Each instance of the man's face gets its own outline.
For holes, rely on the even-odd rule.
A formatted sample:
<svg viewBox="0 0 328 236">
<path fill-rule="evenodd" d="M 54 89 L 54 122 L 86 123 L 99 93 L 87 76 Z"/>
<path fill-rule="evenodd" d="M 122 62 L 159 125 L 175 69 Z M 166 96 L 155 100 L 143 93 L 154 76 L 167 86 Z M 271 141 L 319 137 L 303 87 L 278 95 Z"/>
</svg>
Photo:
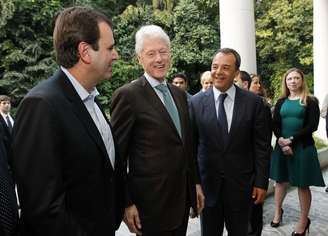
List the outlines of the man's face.
<svg viewBox="0 0 328 236">
<path fill-rule="evenodd" d="M 145 38 L 143 42 L 143 50 L 139 53 L 138 58 L 139 63 L 143 68 L 145 72 L 155 79 L 159 81 L 163 81 L 171 65 L 170 50 L 168 46 L 164 40 L 159 38 Z"/>
<path fill-rule="evenodd" d="M 239 72 L 235 65 L 235 59 L 234 55 L 230 53 L 226 54 L 220 52 L 214 56 L 211 67 L 211 75 L 213 79 L 213 84 L 216 88 L 222 92 L 224 92 L 229 89 L 232 85 L 234 81 L 234 79 Z"/>
<path fill-rule="evenodd" d="M 187 90 L 187 85 L 186 81 L 182 78 L 178 77 L 175 77 L 172 82 L 172 84 L 180 88 L 185 91 Z"/>
<path fill-rule="evenodd" d="M 99 22 L 98 25 L 100 33 L 100 37 L 98 41 L 98 50 L 93 50 L 92 47 L 90 51 L 91 61 L 91 66 L 95 75 L 95 78 L 99 79 L 98 83 L 99 82 L 106 79 L 110 79 L 112 76 L 112 65 L 114 61 L 118 59 L 118 54 L 114 47 L 114 41 L 113 34 L 112 30 L 108 24 L 104 22 Z"/>
<path fill-rule="evenodd" d="M 9 113 L 11 108 L 11 104 L 10 101 L 1 101 L 0 104 L 0 111 L 5 114 Z"/>
<path fill-rule="evenodd" d="M 237 86 L 241 88 L 241 89 L 248 90 L 248 82 L 246 81 L 242 81 L 240 73 L 238 73 L 238 75 L 234 78 L 234 82 Z"/>
</svg>

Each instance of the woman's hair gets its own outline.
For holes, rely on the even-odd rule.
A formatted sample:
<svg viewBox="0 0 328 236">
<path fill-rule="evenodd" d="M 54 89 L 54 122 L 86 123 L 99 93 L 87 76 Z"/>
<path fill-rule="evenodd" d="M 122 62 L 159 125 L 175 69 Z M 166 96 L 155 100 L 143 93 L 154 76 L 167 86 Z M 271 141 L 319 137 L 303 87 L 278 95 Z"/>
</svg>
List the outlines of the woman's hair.
<svg viewBox="0 0 328 236">
<path fill-rule="evenodd" d="M 289 74 L 293 72 L 297 72 L 301 77 L 302 81 L 302 85 L 300 89 L 301 89 L 300 96 L 300 104 L 306 106 L 308 97 L 310 95 L 304 76 L 304 74 L 300 69 L 296 68 L 291 68 L 284 74 L 281 85 L 281 98 L 287 98 L 290 94 L 290 92 L 288 88 L 287 89 L 286 79 Z"/>
<path fill-rule="evenodd" d="M 250 88 L 251 84 L 253 81 L 253 79 L 257 78 L 259 79 L 260 87 L 260 93 L 258 95 L 265 98 L 267 97 L 267 93 L 266 89 L 263 84 L 262 81 L 261 76 L 258 74 L 250 74 L 251 81 L 249 85 L 249 89 Z"/>
</svg>

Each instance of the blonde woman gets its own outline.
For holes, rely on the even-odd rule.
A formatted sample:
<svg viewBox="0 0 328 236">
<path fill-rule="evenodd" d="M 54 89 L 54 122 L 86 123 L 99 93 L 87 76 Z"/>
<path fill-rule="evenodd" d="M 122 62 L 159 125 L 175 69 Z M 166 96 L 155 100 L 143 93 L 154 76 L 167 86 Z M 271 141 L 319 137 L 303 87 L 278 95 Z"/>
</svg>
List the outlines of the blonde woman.
<svg viewBox="0 0 328 236">
<path fill-rule="evenodd" d="M 308 217 L 311 204 L 311 192 L 309 186 L 325 186 L 321 171 L 313 138 L 312 133 L 317 129 L 319 120 L 319 109 L 317 99 L 309 94 L 303 72 L 300 69 L 292 68 L 285 73 L 282 82 L 282 92 L 281 97 L 277 102 L 274 110 L 273 121 L 273 130 L 277 140 L 275 148 L 272 154 L 270 178 L 276 181 L 275 194 L 275 214 L 270 226 L 274 227 L 279 227 L 283 216 L 282 204 L 287 191 L 287 184 L 298 187 L 298 192 L 300 204 L 300 219 L 291 235 L 296 236 L 301 236 L 306 234 L 309 230 L 311 221 Z"/>
</svg>

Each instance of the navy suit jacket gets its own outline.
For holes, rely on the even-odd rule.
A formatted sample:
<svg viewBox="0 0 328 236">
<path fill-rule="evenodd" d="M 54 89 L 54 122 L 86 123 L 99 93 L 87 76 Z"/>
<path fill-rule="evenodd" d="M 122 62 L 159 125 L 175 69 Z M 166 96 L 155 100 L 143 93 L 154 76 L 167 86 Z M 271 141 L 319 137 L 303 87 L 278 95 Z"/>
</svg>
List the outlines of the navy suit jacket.
<svg viewBox="0 0 328 236">
<path fill-rule="evenodd" d="M 112 235 L 120 224 L 124 210 L 123 201 L 123 172 L 116 152 L 115 169 L 112 168 L 106 149 L 99 132 L 83 102 L 69 80 L 60 69 L 53 77 L 40 83 L 27 94 L 19 106 L 13 132 L 13 164 L 14 174 L 17 182 L 21 208 L 21 235 L 46 236 L 71 236 Z"/>
<path fill-rule="evenodd" d="M 268 185 L 269 164 L 271 148 L 270 143 L 271 136 L 270 127 L 266 118 L 264 105 L 261 98 L 247 91 L 242 90 L 236 86 L 236 91 L 233 112 L 232 121 L 227 144 L 223 146 L 221 130 L 217 120 L 213 91 L 212 87 L 205 92 L 199 93 L 192 98 L 191 103 L 191 113 L 193 128 L 195 135 L 196 149 L 202 185 L 205 196 L 205 202 L 207 206 L 215 206 L 222 183 L 222 172 L 234 191 L 230 194 L 236 198 L 236 205 L 243 203 L 245 198 L 250 196 L 250 192 L 253 186 L 266 189 Z"/>
</svg>

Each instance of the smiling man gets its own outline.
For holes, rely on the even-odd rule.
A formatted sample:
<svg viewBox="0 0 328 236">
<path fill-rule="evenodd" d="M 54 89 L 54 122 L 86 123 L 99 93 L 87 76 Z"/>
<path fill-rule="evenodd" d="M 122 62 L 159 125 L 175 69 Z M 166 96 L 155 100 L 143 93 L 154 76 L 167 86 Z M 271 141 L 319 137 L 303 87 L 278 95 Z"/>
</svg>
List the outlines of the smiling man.
<svg viewBox="0 0 328 236">
<path fill-rule="evenodd" d="M 213 80 L 213 86 L 205 92 L 198 94 L 191 99 L 191 109 L 193 125 L 195 133 L 195 141 L 198 145 L 196 149 L 197 153 L 202 185 L 205 197 L 205 207 L 201 216 L 202 236 L 222 235 L 224 223 L 230 236 L 246 236 L 248 229 L 248 212 L 251 205 L 251 199 L 257 204 L 262 203 L 265 197 L 268 181 L 269 161 L 271 148 L 268 127 L 266 123 L 264 106 L 261 98 L 234 85 L 234 79 L 239 72 L 240 62 L 240 56 L 235 50 L 228 48 L 221 48 L 212 59 L 211 72 Z"/>
<path fill-rule="evenodd" d="M 138 59 L 144 70 L 144 75 L 135 81 L 120 88 L 113 94 L 111 107 L 112 113 L 111 119 L 114 131 L 118 139 L 119 153 L 128 164 L 129 170 L 126 187 L 127 193 L 125 215 L 125 221 L 131 232 L 145 236 L 185 236 L 190 206 L 198 213 L 202 210 L 204 200 L 197 173 L 196 159 L 192 154 L 192 145 L 186 93 L 180 89 L 166 82 L 166 76 L 171 64 L 170 45 L 170 38 L 159 26 L 149 25 L 141 27 L 136 34 L 136 43 L 135 48 Z"/>
</svg>

